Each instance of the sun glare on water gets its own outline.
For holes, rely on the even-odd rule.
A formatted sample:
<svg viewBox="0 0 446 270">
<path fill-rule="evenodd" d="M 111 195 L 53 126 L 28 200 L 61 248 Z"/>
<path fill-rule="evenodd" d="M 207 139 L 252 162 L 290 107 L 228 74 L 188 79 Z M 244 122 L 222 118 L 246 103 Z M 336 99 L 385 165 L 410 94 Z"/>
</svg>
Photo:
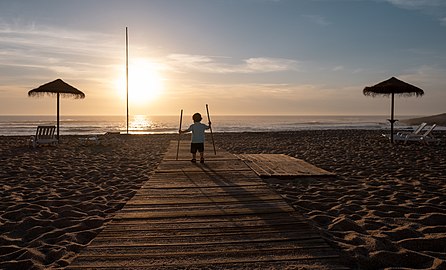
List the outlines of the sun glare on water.
<svg viewBox="0 0 446 270">
<path fill-rule="evenodd" d="M 129 63 L 129 68 L 128 72 L 129 76 L 128 82 L 129 84 L 128 88 L 129 94 L 129 102 L 136 104 L 141 104 L 155 100 L 163 93 L 163 80 L 159 72 L 159 66 L 156 64 L 146 59 L 141 58 Z M 122 99 L 126 99 L 126 76 L 124 70 L 124 74 L 120 74 L 119 79 L 114 83 Z"/>
</svg>

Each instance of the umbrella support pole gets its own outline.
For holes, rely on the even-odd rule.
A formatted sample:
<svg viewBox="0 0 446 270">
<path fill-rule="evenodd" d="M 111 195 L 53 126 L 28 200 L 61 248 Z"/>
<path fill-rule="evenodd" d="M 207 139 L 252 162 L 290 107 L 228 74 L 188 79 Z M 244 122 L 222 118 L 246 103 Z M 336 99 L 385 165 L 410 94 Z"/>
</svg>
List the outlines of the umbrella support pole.
<svg viewBox="0 0 446 270">
<path fill-rule="evenodd" d="M 398 121 L 399 120 L 391 119 L 386 119 L 390 122 L 391 126 L 391 143 L 394 143 L 394 138 L 393 140 L 394 136 L 394 123 Z"/>
<path fill-rule="evenodd" d="M 59 111 L 60 113 L 60 93 L 57 93 L 57 139 L 59 142 L 59 124 L 60 120 L 59 119 L 60 115 Z"/>
<path fill-rule="evenodd" d="M 394 141 L 394 124 L 397 120 L 394 119 L 394 93 L 392 93 L 391 98 L 391 119 L 389 121 L 391 125 L 391 142 L 393 145 Z"/>
</svg>

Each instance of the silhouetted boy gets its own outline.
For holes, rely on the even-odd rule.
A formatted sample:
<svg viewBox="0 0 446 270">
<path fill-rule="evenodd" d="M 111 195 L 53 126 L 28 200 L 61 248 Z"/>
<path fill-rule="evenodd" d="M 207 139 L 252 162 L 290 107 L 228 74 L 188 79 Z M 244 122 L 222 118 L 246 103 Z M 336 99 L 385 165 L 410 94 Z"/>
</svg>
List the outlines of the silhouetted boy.
<svg viewBox="0 0 446 270">
<path fill-rule="evenodd" d="M 210 129 L 211 123 L 210 121 L 208 126 L 200 122 L 202 119 L 202 117 L 200 113 L 195 113 L 192 118 L 194 122 L 188 129 L 184 130 L 179 130 L 180 135 L 182 133 L 192 132 L 191 141 L 191 148 L 192 158 L 191 162 L 195 163 L 196 161 L 196 156 L 197 150 L 200 154 L 200 163 L 204 163 L 204 148 L 205 134 L 205 130 Z"/>
</svg>

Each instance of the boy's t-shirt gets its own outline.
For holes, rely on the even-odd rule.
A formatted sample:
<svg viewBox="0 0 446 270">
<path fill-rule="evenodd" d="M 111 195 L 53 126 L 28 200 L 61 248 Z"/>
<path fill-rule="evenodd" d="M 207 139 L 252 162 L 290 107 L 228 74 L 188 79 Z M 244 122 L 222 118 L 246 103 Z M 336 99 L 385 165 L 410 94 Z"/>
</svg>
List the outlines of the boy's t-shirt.
<svg viewBox="0 0 446 270">
<path fill-rule="evenodd" d="M 210 128 L 206 125 L 200 122 L 194 122 L 194 124 L 190 125 L 190 126 L 187 130 L 187 131 L 192 132 L 191 143 L 204 143 L 205 141 L 205 130 Z"/>
</svg>

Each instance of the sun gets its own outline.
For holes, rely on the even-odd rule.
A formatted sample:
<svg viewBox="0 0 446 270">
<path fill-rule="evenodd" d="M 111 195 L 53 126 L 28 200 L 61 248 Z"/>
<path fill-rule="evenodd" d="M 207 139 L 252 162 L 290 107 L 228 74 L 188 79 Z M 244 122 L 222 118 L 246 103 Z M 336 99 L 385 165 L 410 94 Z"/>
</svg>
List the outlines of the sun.
<svg viewBox="0 0 446 270">
<path fill-rule="evenodd" d="M 129 75 L 128 82 L 129 102 L 136 104 L 146 103 L 157 99 L 162 93 L 164 89 L 162 76 L 160 74 L 160 69 L 159 65 L 146 59 L 140 58 L 129 63 L 128 77 Z M 125 71 L 119 77 L 115 84 L 120 96 L 125 99 L 126 97 L 126 80 Z"/>
</svg>

